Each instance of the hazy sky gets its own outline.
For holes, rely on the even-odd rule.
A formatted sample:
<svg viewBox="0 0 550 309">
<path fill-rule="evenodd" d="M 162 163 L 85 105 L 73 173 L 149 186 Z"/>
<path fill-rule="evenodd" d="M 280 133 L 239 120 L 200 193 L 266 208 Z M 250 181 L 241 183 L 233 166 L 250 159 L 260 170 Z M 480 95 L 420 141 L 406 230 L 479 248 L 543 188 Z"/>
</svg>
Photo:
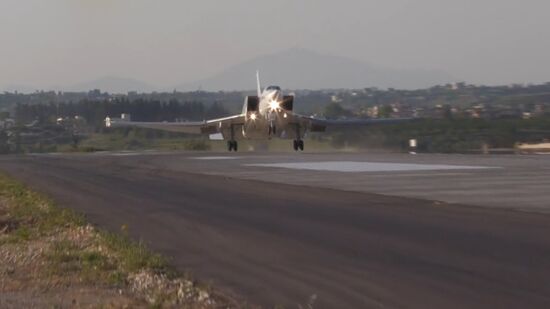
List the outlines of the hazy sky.
<svg viewBox="0 0 550 309">
<path fill-rule="evenodd" d="M 228 1 L 152 0 L 0 0 L 0 87 L 8 85 L 29 85 L 46 88 L 55 85 L 68 85 L 109 75 L 134 78 L 163 87 L 210 76 L 226 67 L 259 55 L 296 47 L 308 48 L 323 53 L 346 56 L 376 65 L 397 68 L 417 68 L 442 70 L 468 82 L 494 84 L 550 81 L 550 1 L 546 0 L 338 0 L 276 0 L 264 1 L 234 0 Z"/>
</svg>

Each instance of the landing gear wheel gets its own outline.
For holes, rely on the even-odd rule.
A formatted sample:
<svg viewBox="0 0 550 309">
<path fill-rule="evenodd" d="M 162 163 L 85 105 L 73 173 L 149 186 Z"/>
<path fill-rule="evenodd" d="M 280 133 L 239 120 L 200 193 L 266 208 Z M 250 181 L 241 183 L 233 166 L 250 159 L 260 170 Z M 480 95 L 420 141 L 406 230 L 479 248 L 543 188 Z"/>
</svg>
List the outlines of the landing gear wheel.
<svg viewBox="0 0 550 309">
<path fill-rule="evenodd" d="M 299 140 L 298 143 L 298 147 L 300 150 L 301 151 L 305 150 L 304 149 L 304 144 L 303 140 Z"/>
<path fill-rule="evenodd" d="M 234 151 L 236 152 L 238 150 L 238 146 L 237 141 L 229 141 L 227 142 L 228 148 L 228 150 L 229 152 Z"/>
<path fill-rule="evenodd" d="M 268 136 L 271 138 L 272 135 L 276 135 L 276 127 L 274 125 L 270 125 L 268 129 Z"/>
<path fill-rule="evenodd" d="M 294 140 L 293 143 L 293 149 L 296 151 L 300 150 L 299 149 L 299 142 L 296 140 Z"/>
</svg>

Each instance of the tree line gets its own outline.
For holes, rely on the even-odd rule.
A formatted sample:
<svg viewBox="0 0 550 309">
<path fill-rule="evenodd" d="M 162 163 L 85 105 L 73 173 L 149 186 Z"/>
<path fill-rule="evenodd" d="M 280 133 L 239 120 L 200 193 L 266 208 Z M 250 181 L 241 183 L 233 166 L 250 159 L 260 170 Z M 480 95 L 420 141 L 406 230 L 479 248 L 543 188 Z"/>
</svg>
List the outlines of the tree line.
<svg viewBox="0 0 550 309">
<path fill-rule="evenodd" d="M 313 137 L 317 139 L 328 140 L 334 147 L 343 147 L 347 146 L 370 149 L 382 148 L 386 149 L 405 150 L 409 147 L 408 143 L 410 139 L 416 139 L 418 144 L 417 151 L 422 152 L 455 153 L 465 153 L 480 150 L 483 145 L 493 148 L 504 148 L 509 149 L 514 148 L 516 143 L 536 143 L 550 139 L 550 116 L 531 119 L 423 119 L 395 124 L 373 125 L 367 127 L 332 130 L 326 134 Z"/>
<path fill-rule="evenodd" d="M 89 125 L 97 126 L 102 126 L 106 117 L 119 117 L 123 113 L 131 114 L 132 120 L 139 121 L 199 121 L 201 120 L 225 116 L 229 113 L 221 103 L 215 102 L 207 105 L 199 101 L 193 101 L 181 102 L 177 100 L 172 100 L 165 102 L 155 100 L 139 99 L 133 101 L 123 98 L 117 98 L 100 101 L 82 100 L 76 103 L 22 104 L 24 103 L 17 104 L 15 108 L 15 119 L 18 124 L 26 124 L 37 120 L 39 124 L 55 123 L 58 118 L 72 117 L 79 116 L 84 118 Z"/>
</svg>

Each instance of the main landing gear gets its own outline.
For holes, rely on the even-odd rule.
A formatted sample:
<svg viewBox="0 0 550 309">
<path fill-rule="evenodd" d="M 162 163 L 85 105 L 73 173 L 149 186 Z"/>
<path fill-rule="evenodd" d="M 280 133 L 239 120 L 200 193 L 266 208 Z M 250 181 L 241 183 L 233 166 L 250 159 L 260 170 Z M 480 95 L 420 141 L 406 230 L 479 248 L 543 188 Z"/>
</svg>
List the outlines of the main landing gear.
<svg viewBox="0 0 550 309">
<path fill-rule="evenodd" d="M 276 126 L 272 125 L 270 125 L 268 131 L 268 136 L 271 138 L 272 135 L 276 135 L 277 129 L 276 131 Z"/>
<path fill-rule="evenodd" d="M 299 151 L 297 150 L 303 151 L 304 149 L 304 144 L 303 140 L 294 140 L 293 143 L 293 147 L 295 151 Z"/>
<path fill-rule="evenodd" d="M 235 139 L 235 129 L 233 124 L 231 124 L 230 129 L 230 134 L 231 139 L 227 142 L 228 150 L 230 153 L 233 149 L 233 151 L 237 152 L 238 148 L 238 144 L 236 140 Z"/>
<path fill-rule="evenodd" d="M 297 150 L 303 151 L 304 149 L 304 144 L 303 140 L 300 139 L 302 135 L 300 131 L 300 125 L 298 124 L 297 123 L 295 128 L 296 132 L 296 135 L 297 139 L 293 141 L 293 147 L 295 151 L 299 151 Z"/>
<path fill-rule="evenodd" d="M 228 147 L 228 150 L 229 152 L 234 151 L 236 152 L 238 149 L 238 145 L 237 141 L 228 141 L 227 143 Z"/>
</svg>

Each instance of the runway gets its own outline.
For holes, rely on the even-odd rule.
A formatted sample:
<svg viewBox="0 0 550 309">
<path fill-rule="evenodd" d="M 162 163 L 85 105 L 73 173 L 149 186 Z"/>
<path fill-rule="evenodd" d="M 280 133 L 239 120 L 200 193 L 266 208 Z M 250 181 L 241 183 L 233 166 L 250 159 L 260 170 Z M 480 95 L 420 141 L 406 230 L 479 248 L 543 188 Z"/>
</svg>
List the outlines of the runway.
<svg viewBox="0 0 550 309">
<path fill-rule="evenodd" d="M 128 225 L 132 237 L 146 241 L 152 248 L 170 256 L 177 267 L 229 294 L 269 308 L 279 304 L 292 309 L 313 300 L 315 308 L 550 308 L 550 195 L 550 156 L 484 156 L 327 153 L 323 154 L 293 153 L 264 154 L 248 153 L 145 153 L 123 152 L 94 154 L 6 156 L 0 158 L 0 168 L 52 197 L 62 205 L 84 212 L 92 222 L 116 231 L 124 224 Z"/>
</svg>

